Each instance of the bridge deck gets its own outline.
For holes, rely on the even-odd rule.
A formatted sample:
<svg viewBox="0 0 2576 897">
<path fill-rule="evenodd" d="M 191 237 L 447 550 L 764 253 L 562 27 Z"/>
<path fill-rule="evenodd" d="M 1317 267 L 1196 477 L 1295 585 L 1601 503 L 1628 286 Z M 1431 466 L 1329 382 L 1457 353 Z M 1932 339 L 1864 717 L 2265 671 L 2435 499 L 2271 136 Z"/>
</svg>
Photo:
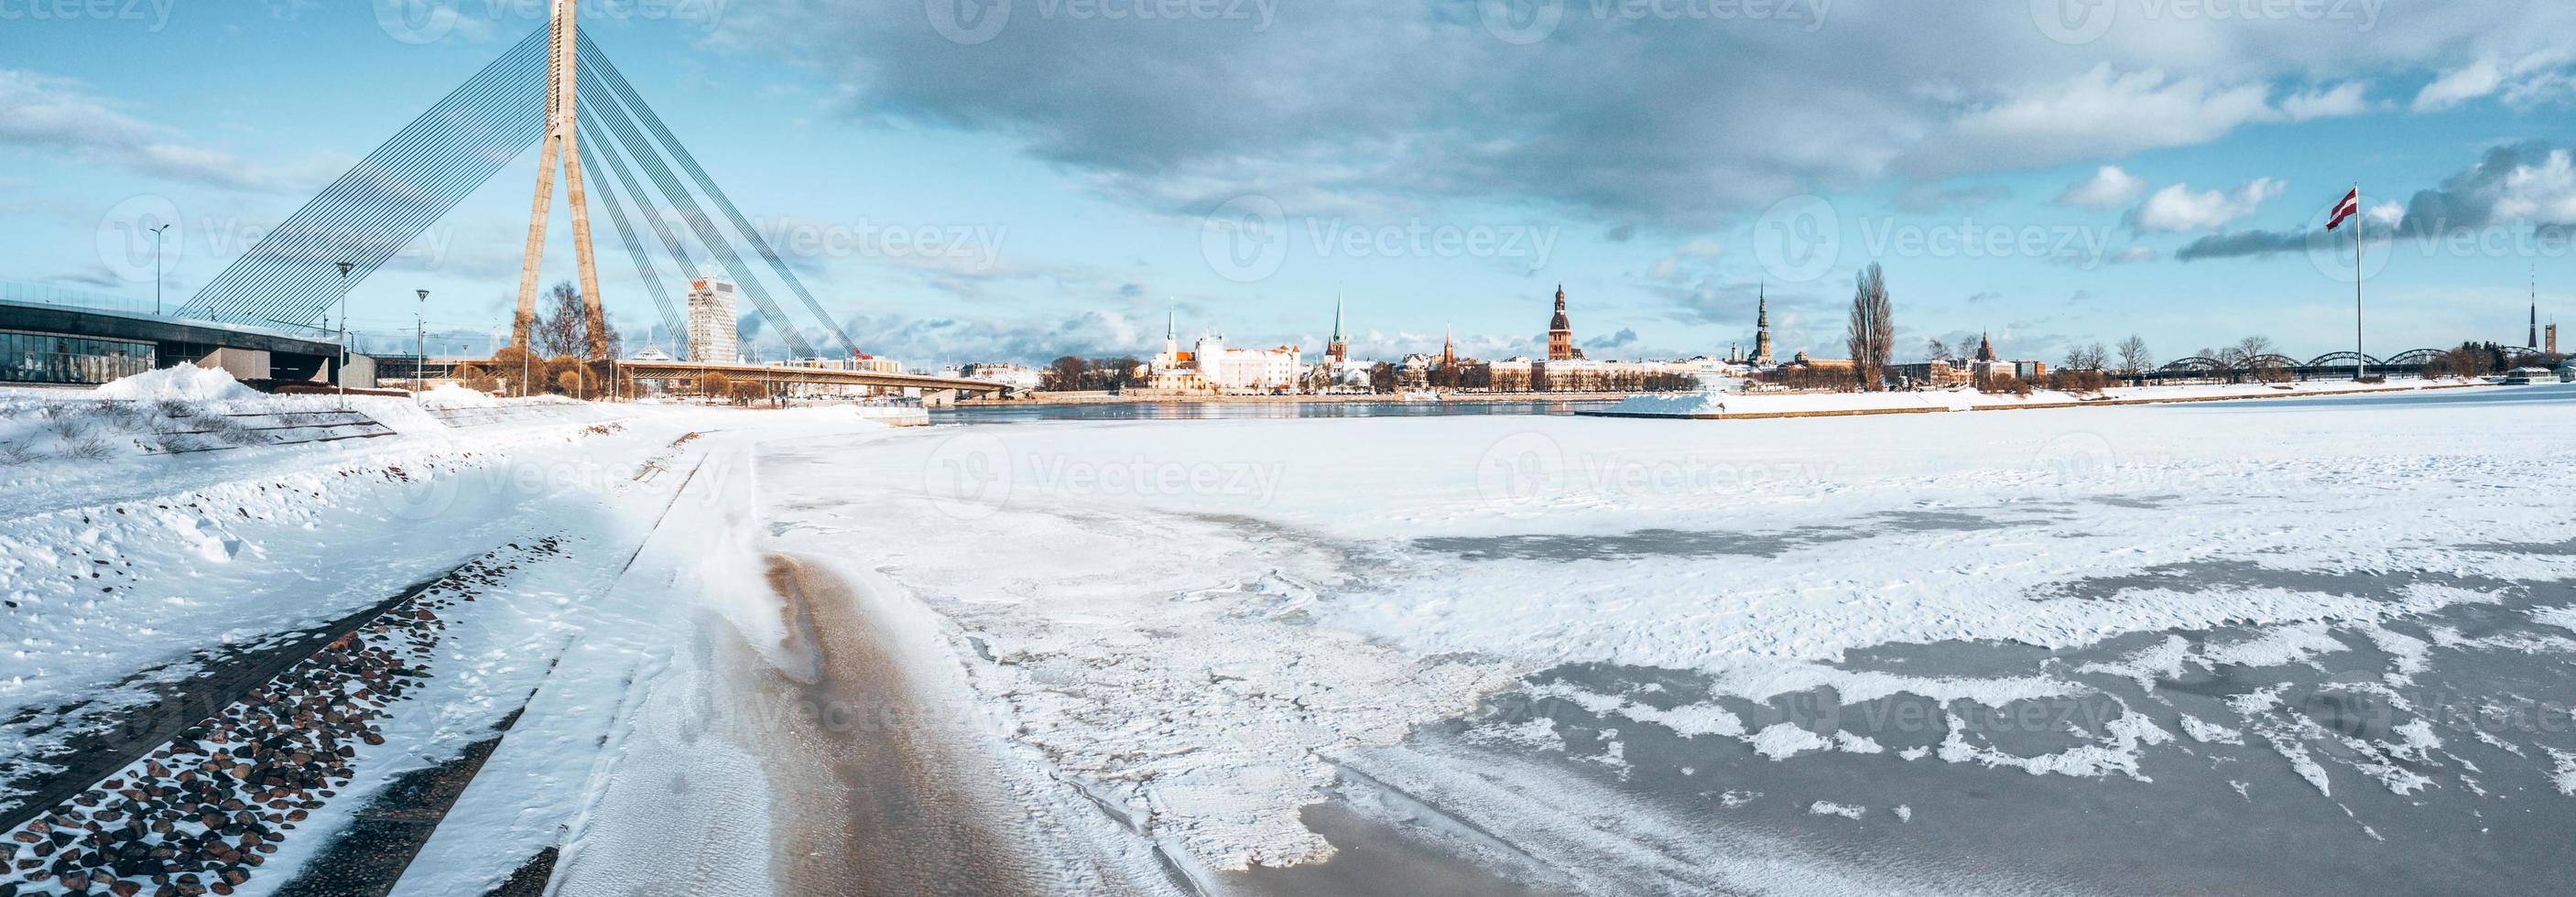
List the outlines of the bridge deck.
<svg viewBox="0 0 2576 897">
<path fill-rule="evenodd" d="M 1007 388 L 1004 384 L 990 381 L 916 374 L 862 371 L 826 368 L 660 361 L 622 361 L 618 365 L 639 379 L 690 379 L 713 373 L 734 379 L 950 390 L 971 393 L 999 392 Z"/>
</svg>

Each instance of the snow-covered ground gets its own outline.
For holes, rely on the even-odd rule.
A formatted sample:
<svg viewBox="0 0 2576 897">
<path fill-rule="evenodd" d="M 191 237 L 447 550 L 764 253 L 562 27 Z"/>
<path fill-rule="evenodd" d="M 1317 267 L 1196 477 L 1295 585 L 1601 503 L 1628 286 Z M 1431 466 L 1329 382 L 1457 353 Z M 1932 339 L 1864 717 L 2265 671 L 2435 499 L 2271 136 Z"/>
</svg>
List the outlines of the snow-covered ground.
<svg viewBox="0 0 2576 897">
<path fill-rule="evenodd" d="M 2190 384 L 2109 387 L 2098 393 L 2082 394 L 2040 389 L 2027 394 L 1985 393 L 1970 387 L 1913 391 L 1853 392 L 1765 391 L 1637 394 L 1605 410 L 1606 414 L 1703 418 L 1958 411 L 2098 404 L 2104 405 L 2244 399 L 2401 391 L 2488 385 L 2483 381 L 2400 379 L 2375 384 L 2344 380 L 2293 381 L 2280 383 Z"/>
<path fill-rule="evenodd" d="M 2437 699 L 2404 690 L 2436 653 L 2526 650 L 2563 663 L 2564 635 L 2462 629 L 2459 613 L 2569 605 L 2576 523 L 2565 513 L 2576 391 L 2534 387 L 2018 413 L 1704 422 L 1521 417 L 1018 425 L 903 434 L 860 454 L 824 444 L 772 447 L 769 473 L 800 485 L 770 506 L 783 542 L 860 560 L 951 619 L 987 660 L 971 664 L 980 693 L 1010 709 L 1022 740 L 1062 771 L 1151 811 L 1159 831 L 1218 867 L 1324 858 L 1329 848 L 1300 825 L 1299 805 L 1324 798 L 1381 744 L 1425 755 L 1411 728 L 1516 692 L 1515 707 L 1573 705 L 1609 722 L 1569 737 L 1547 713 L 1467 727 L 1465 735 L 1513 755 L 1570 755 L 1611 783 L 1638 774 L 1632 732 L 1794 768 L 1822 757 L 1867 758 L 1881 776 L 1931 766 L 2050 781 L 2072 801 L 2104 781 L 2143 782 L 2175 755 L 2211 757 L 2260 799 L 2336 806 L 2334 829 L 2369 838 L 2400 824 L 2350 820 L 2369 804 L 2354 791 L 2464 793 L 2477 771 L 2545 783 L 2564 731 L 2483 732 L 2518 749 L 2469 761 L 2469 732 L 2402 727 Z M 2281 689 L 2249 683 L 2209 708 L 2171 696 L 2216 674 L 2340 663 L 2392 718 L 2371 730 L 2314 721 L 2315 678 L 2281 673 Z M 1921 821 L 1960 809 L 1913 800 L 1903 812 L 1850 789 L 1781 794 L 1758 778 L 1710 788 L 1795 803 L 1806 825 Z M 1691 813 L 1688 792 L 1604 824 L 1645 848 L 1726 826 L 1726 815 Z M 1772 890 L 1794 840 L 1705 855 L 1709 887 Z M 1916 880 L 1815 859 L 1816 880 L 1983 891 L 1972 881 Z M 1846 717 L 1894 706 L 1925 714 L 1908 728 L 1778 711 L 1805 701 Z M 1597 812 L 1541 799 L 1563 785 L 1513 782 L 1526 803 L 1487 814 Z M 1643 690 L 1582 681 L 1571 669 L 1689 683 Z M 1494 852 L 1571 859 L 1597 856 L 1560 831 L 1556 855 L 1527 842 Z M 2037 736 L 1997 734 L 1995 714 L 2042 713 Z M 2044 891 L 2108 883 L 2075 876 L 2040 880 Z M 2234 733 L 2247 755 L 2211 756 Z M 2050 707 L 2082 707 L 2084 719 L 2047 717 Z"/>
<path fill-rule="evenodd" d="M 0 532 L 0 711 L 20 721 L 0 744 L 0 773 L 31 782 L 64 732 L 142 704 L 226 645 L 252 645 L 348 613 L 467 560 L 552 537 L 560 551 L 519 560 L 454 607 L 424 688 L 397 703 L 351 785 L 272 855 L 273 872 L 316 858 L 399 774 L 447 762 L 513 723 L 402 879 L 401 893 L 483 893 L 551 847 L 554 893 L 779 893 L 837 873 L 811 838 L 821 812 L 887 812 L 849 739 L 891 738 L 944 768 L 886 775 L 957 798 L 964 843 L 1006 844 L 1023 891 L 1305 893 L 1263 868 L 1336 863 L 1448 863 L 1542 891 L 1598 893 L 2057 893 L 2547 889 L 2548 864 L 2477 858 L 2565 856 L 2576 812 L 2564 676 L 2576 670 L 2576 521 L 2567 516 L 2576 388 L 2538 385 L 2227 403 L 1727 422 L 1518 416 L 1026 423 L 893 429 L 849 411 L 578 406 L 463 426 L 424 414 L 378 438 L 188 454 L 47 455 L 12 467 Z M 781 557 L 846 587 L 781 590 Z M 847 680 L 850 644 L 902 682 Z M 351 399 L 392 421 L 407 400 Z M 263 871 L 243 892 L 266 893 L 290 877 Z"/>
</svg>

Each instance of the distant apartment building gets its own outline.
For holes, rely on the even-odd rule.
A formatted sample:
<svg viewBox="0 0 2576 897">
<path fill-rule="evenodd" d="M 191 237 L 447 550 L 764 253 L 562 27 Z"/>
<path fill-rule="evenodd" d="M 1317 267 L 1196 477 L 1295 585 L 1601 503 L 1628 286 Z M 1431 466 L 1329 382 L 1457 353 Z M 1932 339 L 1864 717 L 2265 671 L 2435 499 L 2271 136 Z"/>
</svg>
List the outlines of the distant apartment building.
<svg viewBox="0 0 2576 897">
<path fill-rule="evenodd" d="M 1041 383 L 1041 372 L 1022 365 L 1004 362 L 983 362 L 966 364 L 954 370 L 954 376 L 1001 383 L 1023 390 L 1034 390 L 1039 388 Z"/>
<path fill-rule="evenodd" d="M 1217 389 L 1249 390 L 1267 390 L 1295 387 L 1304 368 L 1301 349 L 1294 345 L 1265 348 L 1238 348 L 1225 346 L 1222 335 L 1210 335 L 1199 339 L 1192 354 L 1197 372 L 1206 383 Z"/>
<path fill-rule="evenodd" d="M 736 327 L 736 285 L 721 278 L 703 276 L 693 281 L 687 298 L 688 360 L 692 362 L 730 364 L 740 363 L 739 336 Z"/>
</svg>

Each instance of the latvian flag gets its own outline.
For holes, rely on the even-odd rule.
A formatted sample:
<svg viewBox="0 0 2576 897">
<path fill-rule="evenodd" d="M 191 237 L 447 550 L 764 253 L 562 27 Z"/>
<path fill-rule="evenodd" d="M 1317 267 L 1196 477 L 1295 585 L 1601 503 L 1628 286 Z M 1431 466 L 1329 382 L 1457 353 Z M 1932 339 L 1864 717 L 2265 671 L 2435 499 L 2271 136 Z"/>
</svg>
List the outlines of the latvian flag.
<svg viewBox="0 0 2576 897">
<path fill-rule="evenodd" d="M 2358 191 L 2357 186 L 2341 200 L 2331 214 L 2325 229 L 2331 231 L 2358 212 Z"/>
</svg>

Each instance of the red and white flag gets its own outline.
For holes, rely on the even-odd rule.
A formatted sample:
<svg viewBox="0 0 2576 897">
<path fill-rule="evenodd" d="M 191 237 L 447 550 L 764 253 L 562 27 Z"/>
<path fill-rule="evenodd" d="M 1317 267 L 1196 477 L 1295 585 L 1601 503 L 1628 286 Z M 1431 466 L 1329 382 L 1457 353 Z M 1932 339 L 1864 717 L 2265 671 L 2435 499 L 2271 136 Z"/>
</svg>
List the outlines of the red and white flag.
<svg viewBox="0 0 2576 897">
<path fill-rule="evenodd" d="M 2358 202 L 2359 196 L 2357 186 L 2341 200 L 2331 214 L 2325 229 L 2331 231 L 2358 212 Z"/>
</svg>

